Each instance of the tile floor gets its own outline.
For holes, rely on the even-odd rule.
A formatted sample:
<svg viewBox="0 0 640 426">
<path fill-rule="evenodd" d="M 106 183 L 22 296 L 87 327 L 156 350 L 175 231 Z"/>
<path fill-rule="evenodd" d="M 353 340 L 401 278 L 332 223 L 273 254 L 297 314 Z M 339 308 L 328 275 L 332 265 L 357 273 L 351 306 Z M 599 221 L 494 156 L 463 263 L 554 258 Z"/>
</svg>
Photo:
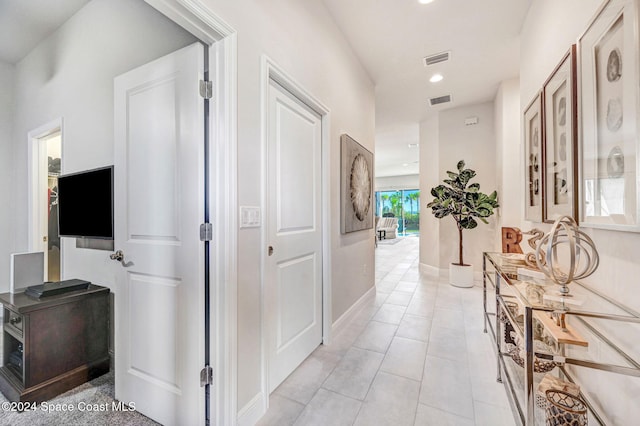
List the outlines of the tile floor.
<svg viewBox="0 0 640 426">
<path fill-rule="evenodd" d="M 320 347 L 274 391 L 270 398 L 270 409 L 258 424 L 264 425 L 388 425 L 392 426 L 409 425 L 483 425 L 498 426 L 515 424 L 503 385 L 495 381 L 495 359 L 491 338 L 482 332 L 482 288 L 461 289 L 450 286 L 447 282 L 419 275 L 418 237 L 407 237 L 395 244 L 379 244 L 376 250 L 376 298 L 356 315 L 355 319 L 338 334 L 330 345 Z"/>
</svg>

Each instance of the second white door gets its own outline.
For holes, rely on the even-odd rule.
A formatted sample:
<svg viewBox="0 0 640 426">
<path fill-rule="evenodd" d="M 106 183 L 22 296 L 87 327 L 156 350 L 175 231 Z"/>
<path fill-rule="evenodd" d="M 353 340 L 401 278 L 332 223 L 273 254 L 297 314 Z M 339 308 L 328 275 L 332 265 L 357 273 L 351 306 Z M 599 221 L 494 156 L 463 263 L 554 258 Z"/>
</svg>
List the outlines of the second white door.
<svg viewBox="0 0 640 426">
<path fill-rule="evenodd" d="M 322 121 L 320 116 L 288 91 L 272 80 L 269 87 L 268 120 L 268 166 L 267 247 L 265 307 L 268 326 L 268 353 L 269 391 L 273 391 L 322 341 L 322 216 L 321 212 L 322 190 L 321 180 Z"/>
</svg>

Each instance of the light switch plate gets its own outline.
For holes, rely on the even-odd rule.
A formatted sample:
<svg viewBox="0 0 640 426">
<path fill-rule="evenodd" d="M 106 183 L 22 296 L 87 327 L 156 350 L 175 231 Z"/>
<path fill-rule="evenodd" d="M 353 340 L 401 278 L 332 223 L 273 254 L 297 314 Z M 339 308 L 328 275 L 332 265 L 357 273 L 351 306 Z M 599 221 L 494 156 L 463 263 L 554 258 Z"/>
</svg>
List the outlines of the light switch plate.
<svg viewBox="0 0 640 426">
<path fill-rule="evenodd" d="M 240 228 L 244 228 L 261 227 L 261 211 L 260 207 L 248 206 L 240 206 Z"/>
</svg>

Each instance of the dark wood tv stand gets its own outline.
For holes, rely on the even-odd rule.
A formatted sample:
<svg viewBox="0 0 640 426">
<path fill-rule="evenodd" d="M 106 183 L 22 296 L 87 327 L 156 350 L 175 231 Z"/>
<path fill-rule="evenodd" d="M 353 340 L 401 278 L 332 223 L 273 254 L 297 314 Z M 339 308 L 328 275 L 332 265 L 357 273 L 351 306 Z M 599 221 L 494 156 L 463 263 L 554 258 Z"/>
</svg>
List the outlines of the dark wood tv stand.
<svg viewBox="0 0 640 426">
<path fill-rule="evenodd" d="M 42 402 L 109 371 L 108 337 L 109 329 L 109 288 L 90 284 L 87 289 L 36 299 L 21 293 L 0 293 L 0 302 L 3 306 L 3 356 L 0 371 L 0 390 L 9 401 Z"/>
</svg>

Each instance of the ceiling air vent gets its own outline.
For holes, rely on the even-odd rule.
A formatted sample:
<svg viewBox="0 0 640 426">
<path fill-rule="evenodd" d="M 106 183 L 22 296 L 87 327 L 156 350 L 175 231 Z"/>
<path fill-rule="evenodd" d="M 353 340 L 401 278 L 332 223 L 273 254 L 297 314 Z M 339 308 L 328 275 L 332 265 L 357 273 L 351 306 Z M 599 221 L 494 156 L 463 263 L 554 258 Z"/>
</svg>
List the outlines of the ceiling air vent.
<svg viewBox="0 0 640 426">
<path fill-rule="evenodd" d="M 430 106 L 434 106 L 451 102 L 452 100 L 451 95 L 445 95 L 440 97 L 430 98 L 429 100 Z"/>
<path fill-rule="evenodd" d="M 426 66 L 428 66 L 443 62 L 450 60 L 450 51 L 445 51 L 447 52 L 443 52 L 432 55 L 427 56 L 423 58 L 425 67 Z"/>
</svg>

